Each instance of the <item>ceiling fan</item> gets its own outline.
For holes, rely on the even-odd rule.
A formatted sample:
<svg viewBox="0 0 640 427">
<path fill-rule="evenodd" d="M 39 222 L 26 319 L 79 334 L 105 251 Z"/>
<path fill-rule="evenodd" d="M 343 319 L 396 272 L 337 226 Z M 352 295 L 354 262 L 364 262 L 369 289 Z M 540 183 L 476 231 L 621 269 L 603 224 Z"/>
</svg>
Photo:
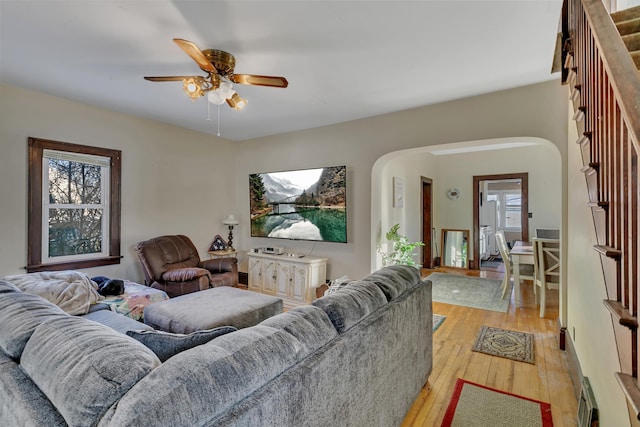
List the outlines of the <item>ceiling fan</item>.
<svg viewBox="0 0 640 427">
<path fill-rule="evenodd" d="M 231 107 L 237 110 L 244 108 L 248 102 L 233 89 L 233 83 L 284 88 L 288 87 L 288 82 L 285 77 L 244 74 L 234 74 L 235 57 L 228 52 L 214 49 L 200 50 L 196 44 L 185 39 L 174 38 L 173 41 L 198 64 L 201 69 L 206 72 L 208 76 L 174 76 L 144 77 L 144 79 L 155 82 L 182 81 L 185 92 L 193 101 L 207 93 L 208 100 L 213 104 L 220 105 L 225 102 Z"/>
</svg>

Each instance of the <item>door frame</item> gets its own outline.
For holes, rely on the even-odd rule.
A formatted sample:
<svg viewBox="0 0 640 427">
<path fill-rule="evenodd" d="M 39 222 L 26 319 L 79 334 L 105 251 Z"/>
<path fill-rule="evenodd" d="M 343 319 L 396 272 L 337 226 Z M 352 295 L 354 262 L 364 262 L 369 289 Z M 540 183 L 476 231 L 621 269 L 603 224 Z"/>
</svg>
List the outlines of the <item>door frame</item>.
<svg viewBox="0 0 640 427">
<path fill-rule="evenodd" d="M 433 246 L 434 242 L 433 235 L 433 180 L 427 177 L 421 176 L 421 229 L 422 241 L 423 243 L 421 259 L 423 268 L 433 268 L 434 263 L 433 254 Z"/>
<path fill-rule="evenodd" d="M 482 181 L 492 181 L 512 179 L 521 179 L 521 195 L 522 199 L 521 210 L 521 225 L 522 241 L 529 241 L 528 192 L 528 173 L 509 173 L 507 174 L 500 174 L 473 176 L 473 244 L 474 252 L 473 267 L 470 262 L 469 268 L 474 269 L 480 269 L 479 248 L 479 209 L 480 205 L 479 184 Z"/>
</svg>

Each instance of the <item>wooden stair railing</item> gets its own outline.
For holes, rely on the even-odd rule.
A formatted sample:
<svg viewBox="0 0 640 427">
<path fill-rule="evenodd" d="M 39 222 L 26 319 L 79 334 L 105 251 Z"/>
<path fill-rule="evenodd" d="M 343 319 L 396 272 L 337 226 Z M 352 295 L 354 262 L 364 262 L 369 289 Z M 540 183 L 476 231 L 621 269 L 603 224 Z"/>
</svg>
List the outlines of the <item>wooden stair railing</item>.
<svg viewBox="0 0 640 427">
<path fill-rule="evenodd" d="M 640 420 L 640 387 L 638 381 L 638 338 L 639 272 L 640 244 L 638 240 L 638 193 L 639 189 L 638 160 L 640 136 L 640 75 L 638 71 L 640 64 L 640 7 L 609 15 L 601 0 L 565 0 L 562 25 L 563 57 L 563 82 L 570 84 L 570 100 L 573 104 L 581 151 L 590 202 L 598 244 L 593 247 L 601 256 L 607 297 L 603 302 L 615 320 L 614 328 L 621 371 L 614 373 L 633 411 Z"/>
</svg>

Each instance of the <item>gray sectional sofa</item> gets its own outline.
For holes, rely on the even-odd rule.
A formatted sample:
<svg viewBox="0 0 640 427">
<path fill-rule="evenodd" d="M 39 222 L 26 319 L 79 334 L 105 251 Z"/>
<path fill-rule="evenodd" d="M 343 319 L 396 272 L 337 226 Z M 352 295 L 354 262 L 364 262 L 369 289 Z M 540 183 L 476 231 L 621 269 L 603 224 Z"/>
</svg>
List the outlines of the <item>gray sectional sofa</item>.
<svg viewBox="0 0 640 427">
<path fill-rule="evenodd" d="M 296 426 L 399 426 L 432 370 L 432 314 L 430 281 L 421 281 L 416 268 L 396 266 L 380 270 L 314 302 L 272 317 L 255 326 L 224 334 L 206 343 L 181 352 L 162 363 L 152 351 L 139 342 L 100 323 L 67 314 L 42 298 L 21 292 L 8 282 L 0 282 L 0 425 L 5 426 Z"/>
</svg>

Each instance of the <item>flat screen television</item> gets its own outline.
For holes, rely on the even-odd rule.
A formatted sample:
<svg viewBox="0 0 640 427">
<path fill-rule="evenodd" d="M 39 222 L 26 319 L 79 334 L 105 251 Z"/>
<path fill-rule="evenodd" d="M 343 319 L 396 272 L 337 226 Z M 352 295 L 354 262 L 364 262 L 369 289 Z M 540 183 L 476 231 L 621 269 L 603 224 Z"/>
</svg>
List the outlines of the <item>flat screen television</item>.
<svg viewBox="0 0 640 427">
<path fill-rule="evenodd" d="M 346 192 L 346 166 L 334 166 L 321 168 L 249 174 L 251 237 L 262 237 L 347 243 Z"/>
</svg>

